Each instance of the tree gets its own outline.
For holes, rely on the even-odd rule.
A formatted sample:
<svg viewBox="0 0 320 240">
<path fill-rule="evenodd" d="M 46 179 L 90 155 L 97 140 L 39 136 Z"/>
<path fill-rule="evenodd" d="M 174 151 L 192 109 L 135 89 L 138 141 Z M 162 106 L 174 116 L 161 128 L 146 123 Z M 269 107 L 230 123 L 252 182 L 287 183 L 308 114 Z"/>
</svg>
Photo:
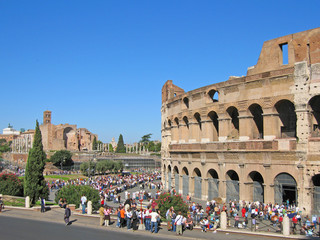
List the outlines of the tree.
<svg viewBox="0 0 320 240">
<path fill-rule="evenodd" d="M 96 165 L 96 171 L 99 173 L 103 174 L 107 171 L 109 171 L 113 170 L 114 166 L 114 161 L 110 160 L 101 160 L 103 161 L 99 161 Z"/>
<path fill-rule="evenodd" d="M 115 161 L 114 162 L 113 171 L 116 172 L 122 171 L 123 169 L 123 162 L 119 160 Z"/>
<path fill-rule="evenodd" d="M 118 141 L 116 152 L 119 153 L 126 153 L 126 149 L 125 148 L 122 134 L 120 134 Z"/>
<path fill-rule="evenodd" d="M 39 197 L 48 198 L 49 190 L 46 183 L 44 179 L 43 173 L 45 164 L 46 155 L 43 149 L 41 133 L 38 121 L 36 121 L 36 126 L 34 138 L 33 145 L 29 152 L 25 171 L 24 190 L 24 196 L 29 196 L 32 204 L 33 204 L 37 201 Z"/>
<path fill-rule="evenodd" d="M 97 150 L 98 143 L 97 142 L 96 136 L 95 135 L 93 141 L 92 146 L 92 150 Z"/>
<path fill-rule="evenodd" d="M 96 166 L 95 162 L 91 161 L 87 161 L 89 162 L 85 162 L 80 165 L 80 171 L 81 171 L 83 175 L 88 176 L 93 176 L 95 175 L 96 167 Z"/>
<path fill-rule="evenodd" d="M 72 159 L 72 153 L 70 151 L 66 150 L 60 150 L 53 153 L 55 154 L 51 156 L 50 161 L 56 166 L 61 166 L 62 163 L 62 166 L 72 166 L 74 163 Z"/>
<path fill-rule="evenodd" d="M 145 144 L 151 141 L 150 140 L 152 134 L 150 133 L 148 134 L 147 134 L 143 136 L 142 137 L 140 141 L 142 144 Z"/>
<path fill-rule="evenodd" d="M 109 152 L 114 152 L 114 150 L 112 144 L 110 142 L 109 147 Z"/>
</svg>

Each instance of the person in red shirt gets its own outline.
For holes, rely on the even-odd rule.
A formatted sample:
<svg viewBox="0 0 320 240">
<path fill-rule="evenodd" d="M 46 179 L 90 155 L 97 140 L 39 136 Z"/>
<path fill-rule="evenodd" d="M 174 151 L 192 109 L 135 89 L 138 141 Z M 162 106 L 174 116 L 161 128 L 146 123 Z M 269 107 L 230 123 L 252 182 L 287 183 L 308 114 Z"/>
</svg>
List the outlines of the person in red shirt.
<svg viewBox="0 0 320 240">
<path fill-rule="evenodd" d="M 296 230 L 296 226 L 298 222 L 298 220 L 295 214 L 293 218 L 292 217 L 293 227 L 294 232 Z"/>
<path fill-rule="evenodd" d="M 244 206 L 241 211 L 242 212 L 242 216 L 244 219 L 246 211 L 245 207 Z"/>
</svg>

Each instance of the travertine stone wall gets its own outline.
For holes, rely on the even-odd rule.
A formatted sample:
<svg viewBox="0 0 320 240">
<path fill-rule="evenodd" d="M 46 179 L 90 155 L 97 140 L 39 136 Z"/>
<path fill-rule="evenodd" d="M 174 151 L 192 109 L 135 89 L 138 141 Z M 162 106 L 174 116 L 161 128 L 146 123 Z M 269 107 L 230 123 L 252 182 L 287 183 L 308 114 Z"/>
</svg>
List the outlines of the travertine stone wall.
<svg viewBox="0 0 320 240">
<path fill-rule="evenodd" d="M 318 28 L 266 41 L 263 45 L 258 62 L 255 66 L 248 68 L 247 76 L 239 77 L 231 77 L 226 81 L 206 86 L 187 92 L 173 84 L 171 80 L 167 81 L 162 88 L 162 106 L 161 110 L 162 136 L 162 179 L 166 188 L 178 186 L 177 192 L 184 194 L 188 191 L 189 195 L 208 200 L 211 196 L 225 198 L 235 197 L 239 200 L 273 202 L 290 200 L 291 204 L 297 204 L 310 214 L 317 205 L 314 195 L 314 190 L 320 183 L 315 182 L 314 177 L 320 175 L 320 28 Z M 283 65 L 283 45 L 288 45 L 288 63 Z"/>
</svg>

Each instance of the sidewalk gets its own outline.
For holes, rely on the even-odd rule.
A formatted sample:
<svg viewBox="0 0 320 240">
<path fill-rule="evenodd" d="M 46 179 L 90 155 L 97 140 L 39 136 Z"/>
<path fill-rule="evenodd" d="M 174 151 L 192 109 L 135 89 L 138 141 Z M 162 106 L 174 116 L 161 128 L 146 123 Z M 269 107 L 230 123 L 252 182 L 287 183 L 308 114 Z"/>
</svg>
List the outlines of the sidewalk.
<svg viewBox="0 0 320 240">
<path fill-rule="evenodd" d="M 199 227 L 197 227 L 192 231 L 187 230 L 183 234 L 183 236 L 176 236 L 176 234 L 170 231 L 167 231 L 167 227 L 165 223 L 161 223 L 161 227 L 158 234 L 153 234 L 154 236 L 165 237 L 170 239 L 174 238 L 193 239 L 210 239 L 218 237 L 223 238 L 228 236 L 233 238 L 240 234 L 245 235 L 250 239 L 256 239 L 257 235 L 261 238 L 266 237 L 278 238 L 293 239 L 314 239 L 301 235 L 291 235 L 287 237 L 280 234 L 273 233 L 255 232 L 251 232 L 247 230 L 239 229 L 230 229 L 223 231 L 218 229 L 216 234 L 209 230 L 207 233 L 202 233 Z M 3 212 L 0 213 L 0 217 L 12 217 L 36 220 L 48 222 L 52 222 L 64 224 L 63 217 L 64 213 L 64 209 L 58 208 L 53 208 L 45 213 L 41 213 L 36 211 L 30 211 L 29 209 L 13 207 L 6 207 Z M 99 214 L 85 215 L 75 212 L 72 212 L 71 221 L 73 221 L 73 225 L 77 226 L 93 228 L 98 229 L 105 229 L 109 231 L 126 232 L 131 233 L 137 235 L 141 234 L 145 236 L 151 233 L 144 230 L 132 231 L 127 231 L 126 227 L 125 229 L 115 227 L 115 223 L 107 227 L 103 227 L 99 226 Z M 112 218 L 113 222 L 115 220 Z"/>
</svg>

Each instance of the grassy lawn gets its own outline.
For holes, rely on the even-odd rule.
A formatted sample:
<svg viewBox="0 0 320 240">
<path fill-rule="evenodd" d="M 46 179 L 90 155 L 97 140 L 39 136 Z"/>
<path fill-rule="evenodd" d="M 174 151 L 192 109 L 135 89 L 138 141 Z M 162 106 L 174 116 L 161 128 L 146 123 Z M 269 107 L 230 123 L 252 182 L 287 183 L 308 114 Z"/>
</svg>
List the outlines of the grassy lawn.
<svg viewBox="0 0 320 240">
<path fill-rule="evenodd" d="M 71 175 L 50 175 L 44 176 L 45 178 L 45 180 L 62 180 L 66 181 L 72 179 L 78 179 L 76 178 L 86 179 L 87 177 L 83 175 L 79 174 L 75 174 Z"/>
<path fill-rule="evenodd" d="M 12 198 L 9 200 L 4 200 L 4 205 L 7 206 L 24 207 L 25 207 L 25 199 L 16 198 Z M 46 206 L 52 205 L 56 205 L 54 203 L 50 202 L 46 202 Z M 41 206 L 41 205 L 40 201 L 37 201 L 34 206 Z"/>
</svg>

